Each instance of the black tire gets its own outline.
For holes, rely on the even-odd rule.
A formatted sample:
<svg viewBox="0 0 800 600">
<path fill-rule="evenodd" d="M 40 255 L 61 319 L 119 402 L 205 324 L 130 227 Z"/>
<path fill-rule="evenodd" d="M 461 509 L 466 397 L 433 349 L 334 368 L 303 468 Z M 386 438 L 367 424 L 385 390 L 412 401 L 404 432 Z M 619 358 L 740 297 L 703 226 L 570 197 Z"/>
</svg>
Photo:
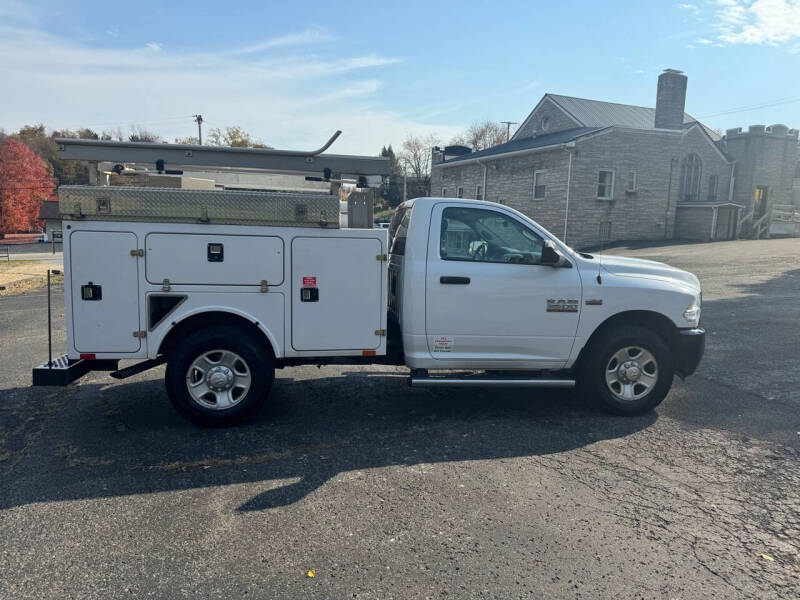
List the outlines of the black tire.
<svg viewBox="0 0 800 600">
<path fill-rule="evenodd" d="M 167 394 L 171 402 L 184 417 L 198 424 L 208 426 L 226 426 L 240 423 L 252 414 L 267 398 L 274 379 L 274 361 L 269 348 L 251 332 L 236 326 L 214 326 L 193 333 L 176 345 L 168 356 L 165 379 Z M 241 386 L 229 390 L 230 394 L 224 402 L 231 402 L 229 407 L 221 408 L 215 400 L 221 392 L 210 390 L 205 398 L 196 399 L 189 390 L 190 367 L 205 354 L 214 359 L 220 357 L 219 365 L 224 366 L 221 356 L 214 351 L 227 351 L 226 360 L 235 366 L 229 369 L 230 375 Z M 209 387 L 201 369 L 193 369 L 192 377 Z M 214 362 L 205 361 L 207 365 L 215 366 Z M 236 355 L 231 362 L 231 354 Z"/>
<path fill-rule="evenodd" d="M 590 398 L 601 408 L 612 413 L 622 415 L 637 415 L 649 412 L 661 403 L 671 388 L 674 375 L 674 363 L 672 353 L 663 338 L 654 331 L 638 326 L 622 326 L 602 333 L 587 349 L 579 369 L 578 380 L 579 389 L 584 396 Z M 647 387 L 651 380 L 639 374 L 639 380 L 633 381 L 627 377 L 629 371 L 619 372 L 620 363 L 612 361 L 618 353 L 633 358 L 645 357 L 641 360 L 647 364 L 636 368 L 652 378 L 655 372 L 655 381 Z M 645 353 L 636 354 L 637 348 L 651 354 L 652 362 Z M 607 371 L 610 378 L 617 381 L 607 382 Z M 633 397 L 627 399 L 622 398 L 623 393 Z M 634 359 L 632 364 L 639 365 Z"/>
</svg>

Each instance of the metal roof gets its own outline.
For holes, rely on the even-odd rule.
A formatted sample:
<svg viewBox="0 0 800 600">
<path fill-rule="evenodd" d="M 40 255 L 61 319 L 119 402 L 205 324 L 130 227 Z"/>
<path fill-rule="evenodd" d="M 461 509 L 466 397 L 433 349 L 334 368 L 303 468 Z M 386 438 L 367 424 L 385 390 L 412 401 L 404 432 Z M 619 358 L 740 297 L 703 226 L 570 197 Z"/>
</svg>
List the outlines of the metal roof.
<svg viewBox="0 0 800 600">
<path fill-rule="evenodd" d="M 583 125 L 587 127 L 597 127 L 618 126 L 636 129 L 654 129 L 655 115 L 655 108 L 645 107 L 600 101 L 553 94 L 545 94 L 552 100 Z M 687 125 L 698 121 L 688 113 L 684 113 L 683 124 Z M 716 141 L 721 136 L 700 123 L 704 130 Z"/>
<path fill-rule="evenodd" d="M 488 157 L 495 155 L 546 147 L 566 143 L 588 134 L 605 128 L 603 127 L 582 127 L 555 132 L 551 134 L 542 135 L 514 140 L 480 151 L 471 153 L 451 159 L 439 164 L 451 164 L 468 160 L 473 160 L 477 158 Z"/>
</svg>

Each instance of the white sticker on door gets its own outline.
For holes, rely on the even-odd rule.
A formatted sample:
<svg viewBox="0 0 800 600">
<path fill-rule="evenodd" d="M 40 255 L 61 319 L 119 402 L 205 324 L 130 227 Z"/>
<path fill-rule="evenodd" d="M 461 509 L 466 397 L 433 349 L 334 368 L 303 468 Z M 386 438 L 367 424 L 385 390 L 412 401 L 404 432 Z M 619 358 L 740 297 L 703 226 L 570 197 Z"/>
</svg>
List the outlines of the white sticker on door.
<svg viewBox="0 0 800 600">
<path fill-rule="evenodd" d="M 433 353 L 447 353 L 452 352 L 453 346 L 453 337 L 447 336 L 436 336 L 433 341 Z"/>
</svg>

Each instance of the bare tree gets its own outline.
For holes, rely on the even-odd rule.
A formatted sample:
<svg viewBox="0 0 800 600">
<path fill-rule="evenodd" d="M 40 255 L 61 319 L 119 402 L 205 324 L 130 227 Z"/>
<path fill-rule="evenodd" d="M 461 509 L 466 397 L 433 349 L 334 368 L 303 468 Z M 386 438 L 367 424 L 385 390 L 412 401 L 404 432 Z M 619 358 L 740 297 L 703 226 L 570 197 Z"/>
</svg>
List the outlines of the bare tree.
<svg viewBox="0 0 800 600">
<path fill-rule="evenodd" d="M 219 128 L 212 128 L 208 134 L 207 139 L 207 144 L 218 146 L 240 147 L 271 148 L 271 146 L 265 144 L 245 131 L 239 126 L 228 126 L 223 130 Z"/>
<path fill-rule="evenodd" d="M 125 137 L 120 127 L 116 127 L 115 129 L 109 130 L 105 130 L 101 133 L 100 138 L 101 140 L 112 141 L 124 141 Z"/>
<path fill-rule="evenodd" d="M 430 193 L 431 148 L 440 144 L 440 139 L 434 134 L 428 134 L 423 136 L 408 135 L 402 144 L 402 150 L 398 156 L 399 165 L 404 177 L 404 188 L 408 197 L 412 198 L 422 196 Z"/>
<path fill-rule="evenodd" d="M 416 178 L 422 180 L 429 177 L 431 164 L 431 151 L 432 147 L 441 144 L 440 139 L 434 133 L 422 136 L 409 135 L 402 144 L 402 150 L 399 156 L 402 170 L 407 176 Z"/>
<path fill-rule="evenodd" d="M 128 137 L 128 141 L 135 142 L 158 142 L 162 141 L 161 136 L 140 126 L 132 125 L 130 134 Z"/>
<path fill-rule="evenodd" d="M 460 145 L 468 146 L 474 151 L 480 151 L 506 142 L 506 129 L 500 124 L 487 119 L 481 122 L 476 122 L 470 125 L 465 133 L 452 139 L 450 143 Z"/>
</svg>

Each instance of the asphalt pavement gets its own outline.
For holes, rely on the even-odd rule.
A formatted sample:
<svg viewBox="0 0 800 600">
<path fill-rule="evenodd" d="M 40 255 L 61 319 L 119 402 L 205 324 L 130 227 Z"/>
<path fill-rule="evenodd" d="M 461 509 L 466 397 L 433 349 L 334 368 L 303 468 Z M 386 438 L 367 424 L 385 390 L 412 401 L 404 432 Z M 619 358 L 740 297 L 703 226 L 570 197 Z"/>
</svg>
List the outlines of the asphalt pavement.
<svg viewBox="0 0 800 600">
<path fill-rule="evenodd" d="M 408 390 L 404 368 L 306 367 L 279 370 L 271 399 L 251 424 L 231 429 L 200 429 L 184 421 L 171 408 L 163 392 L 163 367 L 120 382 L 95 373 L 66 388 L 30 388 L 30 367 L 47 357 L 45 291 L 0 298 L 0 583 L 2 598 L 798 598 L 800 575 L 800 239 L 614 249 L 617 253 L 663 260 L 695 272 L 704 284 L 703 324 L 708 330 L 707 354 L 696 375 L 676 385 L 664 403 L 652 414 L 627 419 L 599 413 L 569 392 Z M 55 348 L 64 348 L 63 290 L 55 289 Z"/>
</svg>

